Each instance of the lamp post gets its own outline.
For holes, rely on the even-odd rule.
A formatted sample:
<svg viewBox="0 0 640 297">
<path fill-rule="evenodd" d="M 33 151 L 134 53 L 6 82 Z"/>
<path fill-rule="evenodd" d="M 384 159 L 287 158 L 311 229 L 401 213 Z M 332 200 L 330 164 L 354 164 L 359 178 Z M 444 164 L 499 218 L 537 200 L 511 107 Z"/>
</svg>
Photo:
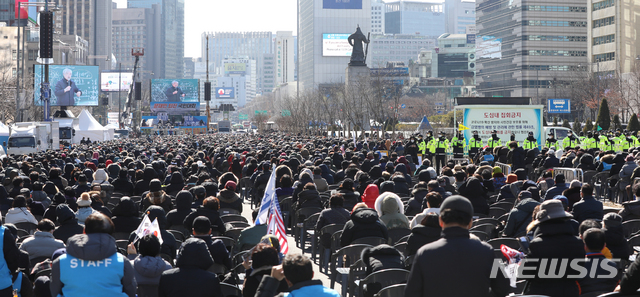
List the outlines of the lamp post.
<svg viewBox="0 0 640 297">
<path fill-rule="evenodd" d="M 122 113 L 121 94 L 121 70 L 121 62 L 118 63 L 119 67 L 119 79 L 118 90 L 119 88 L 118 95 L 118 100 L 119 110 L 118 115 L 119 113 L 118 120 L 118 124 L 119 128 L 123 128 L 122 119 Z"/>
</svg>

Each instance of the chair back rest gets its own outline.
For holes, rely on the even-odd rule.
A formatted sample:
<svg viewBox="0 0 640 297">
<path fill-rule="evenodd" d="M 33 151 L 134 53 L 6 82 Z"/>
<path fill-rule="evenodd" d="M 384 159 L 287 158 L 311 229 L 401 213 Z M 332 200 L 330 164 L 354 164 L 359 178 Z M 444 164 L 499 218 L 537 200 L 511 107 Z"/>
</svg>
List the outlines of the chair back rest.
<svg viewBox="0 0 640 297">
<path fill-rule="evenodd" d="M 411 234 L 411 229 L 405 228 L 397 228 L 389 230 L 388 231 L 389 240 L 391 243 L 391 245 L 397 244 L 399 240 Z"/>
<path fill-rule="evenodd" d="M 356 239 L 351 243 L 354 244 L 365 244 L 374 246 L 382 244 L 386 244 L 387 242 L 388 241 L 381 237 L 363 237 L 361 238 Z"/>
<path fill-rule="evenodd" d="M 384 288 L 378 292 L 375 296 L 380 297 L 390 297 L 403 296 L 406 285 L 407 284 L 399 284 L 395 285 L 392 285 Z"/>
<path fill-rule="evenodd" d="M 362 291 L 364 284 L 370 285 L 368 284 L 378 283 L 380 284 L 380 288 L 384 288 L 393 285 L 405 283 L 407 282 L 409 275 L 409 271 L 404 269 L 386 269 L 384 270 L 378 271 L 371 274 L 364 279 L 359 283 L 360 293 L 364 292 Z M 358 296 L 363 296 L 362 294 Z"/>
<path fill-rule="evenodd" d="M 225 283 L 220 283 L 222 293 L 224 297 L 241 297 L 243 296 L 242 291 L 236 286 Z"/>
<path fill-rule="evenodd" d="M 248 223 L 248 220 L 244 217 L 242 215 L 232 214 L 228 214 L 226 215 L 221 215 L 220 218 L 224 224 L 225 223 L 226 223 L 234 221 L 239 221 Z"/>
</svg>

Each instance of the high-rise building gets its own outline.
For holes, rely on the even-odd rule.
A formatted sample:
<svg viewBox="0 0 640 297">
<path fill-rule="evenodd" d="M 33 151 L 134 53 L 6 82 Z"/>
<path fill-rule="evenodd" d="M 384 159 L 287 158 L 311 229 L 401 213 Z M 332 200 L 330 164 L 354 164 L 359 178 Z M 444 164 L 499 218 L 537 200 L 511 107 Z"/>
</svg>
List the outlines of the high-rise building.
<svg viewBox="0 0 640 297">
<path fill-rule="evenodd" d="M 476 68 L 477 89 L 481 96 L 532 97 L 535 103 L 542 103 L 544 98 L 552 98 L 561 86 L 569 84 L 572 74 L 587 63 L 587 11 L 586 2 L 582 0 L 567 0 L 555 3 L 541 0 L 476 0 Z"/>
<path fill-rule="evenodd" d="M 346 40 L 349 35 L 356 31 L 357 26 L 361 26 L 361 30 L 366 36 L 371 30 L 371 0 L 332 1 L 298 0 L 299 11 L 298 20 L 298 72 L 299 90 L 309 90 L 325 84 L 342 83 L 345 79 L 346 69 L 350 60 L 350 48 Z"/>
<path fill-rule="evenodd" d="M 194 78 L 195 68 L 195 62 L 193 58 L 192 58 L 187 57 L 183 58 L 184 71 L 183 78 L 186 79 L 192 79 Z"/>
<path fill-rule="evenodd" d="M 128 0 L 128 8 L 151 8 L 157 5 L 160 12 L 160 21 L 156 27 L 160 32 L 160 40 L 157 45 L 151 48 L 145 49 L 145 55 L 150 51 L 157 51 L 160 58 L 158 62 L 158 72 L 154 71 L 156 78 L 177 79 L 182 78 L 184 74 L 184 65 L 183 61 L 184 55 L 184 0 Z"/>
<path fill-rule="evenodd" d="M 368 63 L 370 67 L 379 68 L 386 67 L 387 62 L 401 62 L 408 66 L 410 61 L 416 61 L 421 50 L 431 50 L 435 48 L 436 44 L 436 39 L 429 36 L 397 34 L 387 34 L 385 35 L 372 35 L 369 51 Z"/>
<path fill-rule="evenodd" d="M 446 33 L 455 34 L 466 34 L 466 27 L 469 25 L 475 25 L 475 21 L 476 17 L 475 12 L 475 0 L 444 0 L 444 8 L 446 23 L 445 29 Z"/>
<path fill-rule="evenodd" d="M 402 0 L 386 2 L 385 23 L 385 34 L 416 34 L 435 37 L 439 36 L 445 32 L 445 24 L 444 5 L 441 1 L 433 0 L 433 2 Z"/>
<path fill-rule="evenodd" d="M 233 57 L 246 57 L 255 61 L 261 68 L 263 55 L 272 53 L 272 48 L 273 32 L 224 32 L 206 33 L 202 33 L 201 49 L 202 57 L 206 57 L 206 38 L 209 37 L 209 60 L 214 63 L 217 67 L 221 67 L 225 59 Z M 264 88 L 262 80 L 262 69 L 257 68 L 258 78 L 256 85 L 256 92 L 262 92 Z"/>
<path fill-rule="evenodd" d="M 385 10 L 386 4 L 381 0 L 371 0 L 371 34 L 385 34 Z"/>
<path fill-rule="evenodd" d="M 588 16 L 587 20 L 588 32 L 588 56 L 593 72 L 620 73 L 628 73 L 633 71 L 634 67 L 638 62 L 636 58 L 640 53 L 640 40 L 636 37 L 640 32 L 638 28 L 640 25 L 640 2 L 632 0 L 589 0 L 587 6 Z"/>
<path fill-rule="evenodd" d="M 264 54 L 263 56 L 261 68 L 262 70 L 262 77 L 263 87 L 262 94 L 268 93 L 272 92 L 276 85 L 276 71 L 277 65 L 276 58 L 276 54 Z"/>
<path fill-rule="evenodd" d="M 274 42 L 275 68 L 275 83 L 276 85 L 293 81 L 295 80 L 294 76 L 295 66 L 295 47 L 293 35 L 291 31 L 277 31 Z"/>
<path fill-rule="evenodd" d="M 89 60 L 88 64 L 100 66 L 101 71 L 111 69 L 111 63 L 107 59 L 111 56 L 112 44 L 111 30 L 112 22 L 112 0 L 56 0 L 56 4 L 60 6 L 61 20 L 61 35 L 77 35 L 89 42 Z"/>
<path fill-rule="evenodd" d="M 224 79 L 230 77 L 244 77 L 245 86 L 240 86 L 243 90 L 243 94 L 245 94 L 242 98 L 238 97 L 237 106 L 243 107 L 247 101 L 251 101 L 257 95 L 257 85 L 258 77 L 256 60 L 245 57 L 236 58 L 232 57 L 222 61 L 221 73 L 223 76 L 218 80 L 220 88 L 220 79 Z M 238 80 L 234 80 L 236 83 Z"/>
<path fill-rule="evenodd" d="M 436 51 L 432 51 L 432 56 L 431 77 L 455 79 L 467 79 L 465 85 L 475 85 L 474 81 L 475 71 L 475 43 L 470 43 L 466 34 L 450 34 L 446 33 L 438 38 Z"/>
<path fill-rule="evenodd" d="M 123 69 L 133 69 L 135 57 L 131 55 L 132 48 L 145 48 L 145 55 L 140 57 L 138 67 L 141 78 L 145 79 L 162 77 L 162 71 L 160 66 L 162 63 L 162 50 L 160 49 L 161 39 L 161 15 L 160 6 L 156 4 L 149 8 L 123 8 L 113 9 L 112 32 L 112 40 L 113 52 L 117 61 L 121 63 Z"/>
</svg>

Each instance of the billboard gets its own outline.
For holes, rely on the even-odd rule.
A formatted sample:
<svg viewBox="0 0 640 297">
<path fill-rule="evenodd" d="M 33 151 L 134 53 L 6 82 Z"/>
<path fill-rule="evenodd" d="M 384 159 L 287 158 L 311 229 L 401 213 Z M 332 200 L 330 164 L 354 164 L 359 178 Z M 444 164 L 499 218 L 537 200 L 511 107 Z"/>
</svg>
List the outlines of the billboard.
<svg viewBox="0 0 640 297">
<path fill-rule="evenodd" d="M 100 76 L 100 85 L 101 91 L 106 92 L 126 91 L 128 92 L 131 86 L 133 79 L 133 74 L 129 72 L 102 72 Z M 121 82 L 119 88 L 119 82 Z"/>
<path fill-rule="evenodd" d="M 466 34 L 466 38 L 467 42 L 465 43 L 470 44 L 476 44 L 476 34 Z"/>
<path fill-rule="evenodd" d="M 224 67 L 225 74 L 246 74 L 246 64 L 244 63 L 226 63 L 225 62 Z"/>
<path fill-rule="evenodd" d="M 362 0 L 323 0 L 323 9 L 362 9 Z"/>
<path fill-rule="evenodd" d="M 197 79 L 151 79 L 151 96 L 152 102 L 199 102 L 199 85 Z"/>
<path fill-rule="evenodd" d="M 151 102 L 151 106 L 150 108 L 152 112 L 165 112 L 170 114 L 183 113 L 197 111 L 200 109 L 200 102 Z"/>
<path fill-rule="evenodd" d="M 216 99 L 231 99 L 235 98 L 234 93 L 234 88 L 228 87 L 216 87 L 216 96 L 215 94 Z"/>
<path fill-rule="evenodd" d="M 352 47 L 349 43 L 347 38 L 351 35 L 349 34 L 336 33 L 338 34 L 323 34 L 323 56 L 350 57 L 352 52 Z"/>
<path fill-rule="evenodd" d="M 49 80 L 51 91 L 50 106 L 99 106 L 99 71 L 98 66 L 51 65 L 49 67 Z M 36 64 L 34 67 L 34 104 L 38 106 L 42 106 L 43 102 L 40 98 L 40 89 L 43 78 L 43 65 Z"/>
<path fill-rule="evenodd" d="M 477 105 L 472 107 L 464 108 L 463 119 L 463 126 L 470 128 L 464 131 L 464 136 L 467 142 L 473 137 L 473 131 L 477 131 L 484 143 L 490 138 L 492 130 L 496 130 L 499 138 L 503 141 L 509 140 L 511 133 L 514 133 L 517 141 L 522 141 L 528 137 L 528 133 L 532 131 L 539 146 L 544 138 L 542 123 L 542 105 L 518 106 L 517 107 L 505 105 Z"/>
<path fill-rule="evenodd" d="M 501 59 L 502 57 L 502 51 L 501 53 L 502 42 L 501 38 L 497 38 L 494 36 L 476 36 L 475 43 L 476 41 L 476 56 L 479 58 L 487 58 L 494 59 L 492 58 Z"/>
<path fill-rule="evenodd" d="M 174 127 L 177 128 L 207 128 L 207 116 L 194 116 L 172 115 L 160 114 L 156 116 L 142 116 L 142 121 L 140 127 L 141 129 L 164 128 Z"/>
<path fill-rule="evenodd" d="M 570 100 L 571 99 L 548 99 L 548 113 L 571 113 Z"/>
</svg>

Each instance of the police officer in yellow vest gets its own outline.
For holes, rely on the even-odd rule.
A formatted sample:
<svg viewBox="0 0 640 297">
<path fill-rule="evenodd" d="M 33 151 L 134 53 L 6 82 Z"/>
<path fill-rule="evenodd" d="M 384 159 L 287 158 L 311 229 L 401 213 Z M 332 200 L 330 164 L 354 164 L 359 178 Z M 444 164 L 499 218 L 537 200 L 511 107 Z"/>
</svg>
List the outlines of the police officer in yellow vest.
<svg viewBox="0 0 640 297">
<path fill-rule="evenodd" d="M 424 140 L 422 135 L 418 135 L 418 143 L 419 153 L 423 155 L 423 157 L 426 153 L 427 148 L 426 143 Z"/>
<path fill-rule="evenodd" d="M 630 147 L 632 146 L 634 141 L 630 136 L 631 136 L 629 132 L 626 132 L 624 136 L 623 134 L 621 137 L 620 147 L 623 152 L 628 152 Z"/>
<path fill-rule="evenodd" d="M 635 131 L 634 130 L 631 134 L 630 138 L 634 140 L 633 141 L 631 144 L 632 147 L 636 147 L 640 146 L 640 142 L 637 137 L 636 134 L 638 133 Z"/>
<path fill-rule="evenodd" d="M 438 138 L 433 140 L 433 146 L 435 157 L 435 165 L 434 167 L 440 175 L 441 170 L 446 164 L 446 153 L 449 147 L 449 140 L 446 140 L 445 133 L 441 131 Z"/>
<path fill-rule="evenodd" d="M 505 142 L 505 146 L 509 146 L 507 145 L 511 142 L 514 142 L 515 141 L 518 146 L 520 146 L 519 143 L 520 142 L 517 142 L 515 138 L 516 138 L 515 134 L 513 133 L 512 132 L 510 136 L 510 140 L 509 142 Z"/>
<path fill-rule="evenodd" d="M 598 145 L 600 150 L 605 152 L 613 150 L 613 146 L 612 143 L 606 135 L 600 135 L 599 139 L 599 143 Z"/>
<path fill-rule="evenodd" d="M 427 135 L 427 136 L 425 140 L 425 147 L 426 149 L 424 154 L 423 155 L 423 160 L 427 159 L 432 163 L 430 164 L 434 164 L 432 159 L 433 153 L 433 139 L 434 141 L 433 132 L 428 130 Z"/>
<path fill-rule="evenodd" d="M 491 150 L 493 153 L 493 149 L 502 145 L 502 141 L 500 139 L 497 135 L 497 131 L 496 130 L 492 130 L 494 131 L 491 131 L 491 138 L 488 140 L 487 145 Z"/>
<path fill-rule="evenodd" d="M 537 141 L 534 137 L 534 136 L 533 132 L 530 132 L 529 131 L 528 136 L 523 142 L 523 146 L 522 144 L 523 149 L 533 149 L 538 147 Z"/>
<path fill-rule="evenodd" d="M 453 137 L 451 141 L 451 145 L 453 152 L 453 158 L 463 158 L 464 156 L 464 149 L 466 145 L 466 144 L 463 133 L 460 131 L 458 131 L 456 136 Z"/>
<path fill-rule="evenodd" d="M 557 141 L 554 136 L 553 132 L 551 132 L 548 134 L 549 138 L 547 138 L 545 143 L 545 147 L 556 150 L 558 149 L 558 145 Z"/>
<path fill-rule="evenodd" d="M 483 142 L 481 138 L 479 136 L 478 131 L 473 131 L 473 136 L 469 141 L 469 156 L 471 160 L 475 160 L 476 156 L 480 151 L 483 146 Z"/>
<path fill-rule="evenodd" d="M 580 146 L 584 148 L 586 137 L 584 136 L 584 132 L 581 131 L 579 134 L 578 140 L 579 140 L 581 145 L 583 146 Z"/>
<path fill-rule="evenodd" d="M 570 129 L 567 136 L 567 137 L 564 138 L 562 142 L 562 146 L 565 151 L 569 149 L 573 149 L 580 144 L 579 139 L 574 136 L 572 131 Z"/>
</svg>

